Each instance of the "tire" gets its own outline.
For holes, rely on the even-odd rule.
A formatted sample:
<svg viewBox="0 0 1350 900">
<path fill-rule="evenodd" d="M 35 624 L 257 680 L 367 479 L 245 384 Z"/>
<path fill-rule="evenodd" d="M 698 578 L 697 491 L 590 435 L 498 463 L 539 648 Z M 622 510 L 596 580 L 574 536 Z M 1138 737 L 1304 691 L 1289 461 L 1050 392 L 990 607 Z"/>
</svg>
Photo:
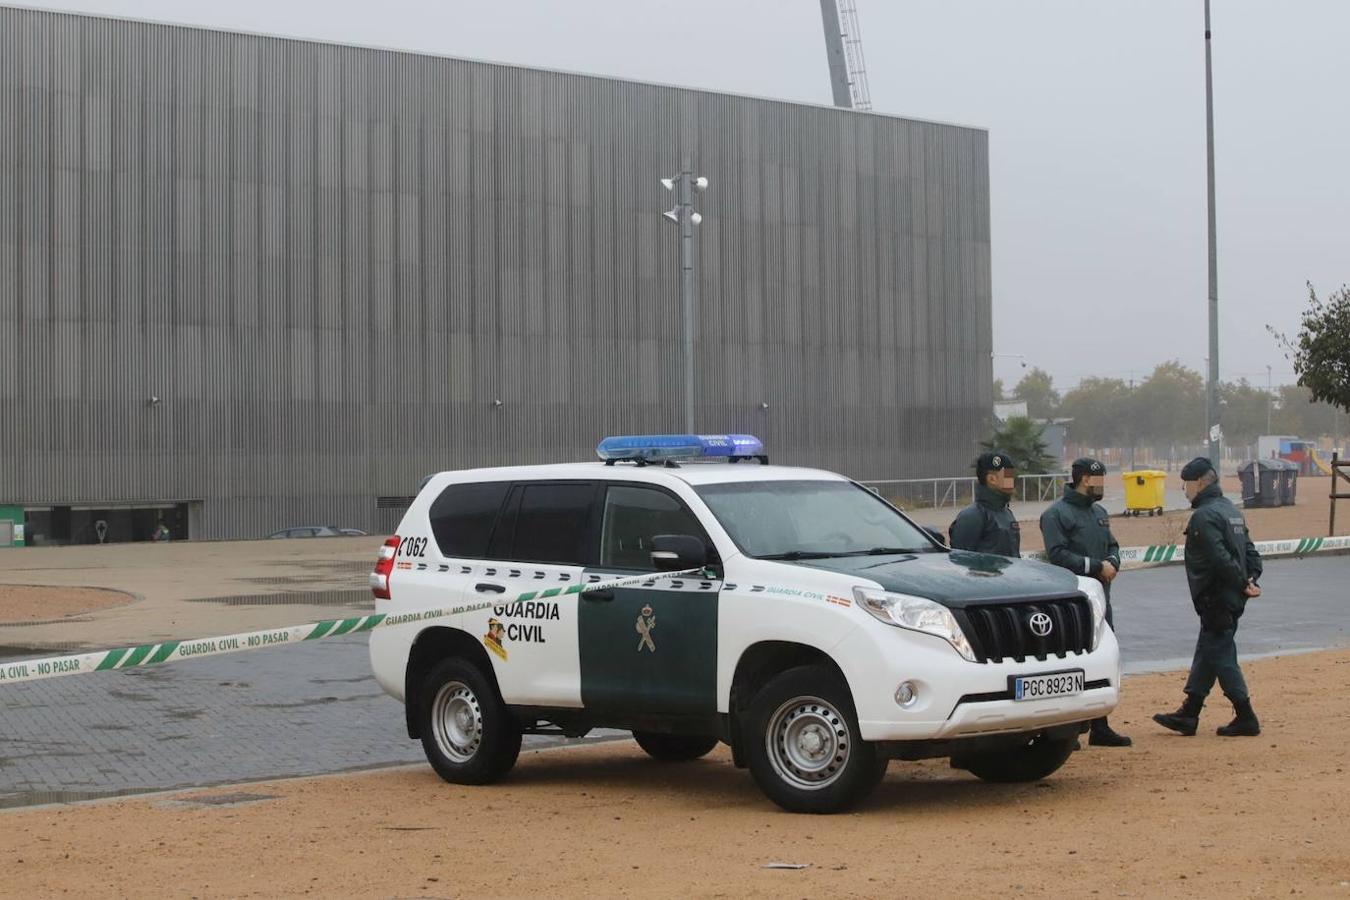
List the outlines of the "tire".
<svg viewBox="0 0 1350 900">
<path fill-rule="evenodd" d="M 984 781 L 996 783 L 1023 783 L 1039 781 L 1058 770 L 1068 759 L 1074 750 L 1076 739 L 1072 737 L 1054 740 L 1039 735 L 1020 748 L 971 755 L 952 761 L 957 767 L 966 769 Z"/>
<path fill-rule="evenodd" d="M 440 661 L 428 674 L 420 689 L 421 707 L 418 711 L 422 744 L 429 763 L 441 778 L 450 783 L 481 785 L 498 781 L 507 774 L 516 762 L 521 747 L 521 729 L 502 701 L 493 685 L 475 665 L 460 657 Z"/>
<path fill-rule="evenodd" d="M 752 699 L 745 722 L 744 741 L 747 762 L 755 782 L 772 801 L 787 811 L 822 814 L 845 810 L 865 798 L 883 777 L 888 760 L 879 757 L 875 745 L 860 740 L 855 709 L 847 686 L 833 669 L 819 664 L 792 668 L 770 679 Z"/>
<path fill-rule="evenodd" d="M 716 736 L 676 734 L 634 731 L 633 736 L 640 747 L 652 758 L 666 762 L 679 762 L 695 760 L 704 756 L 713 750 L 720 741 Z"/>
</svg>

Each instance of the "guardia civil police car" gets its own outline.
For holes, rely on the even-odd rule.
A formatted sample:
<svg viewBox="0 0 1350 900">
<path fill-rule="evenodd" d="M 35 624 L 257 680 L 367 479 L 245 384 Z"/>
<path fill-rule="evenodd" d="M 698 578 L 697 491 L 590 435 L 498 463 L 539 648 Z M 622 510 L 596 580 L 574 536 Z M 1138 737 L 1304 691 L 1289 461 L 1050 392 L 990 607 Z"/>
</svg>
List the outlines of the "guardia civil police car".
<svg viewBox="0 0 1350 900">
<path fill-rule="evenodd" d="M 1117 703 L 1121 669 L 1116 639 L 1104 620 L 1105 598 L 1098 582 L 1040 563 L 951 550 L 864 486 L 831 472 L 769 465 L 760 442 L 747 435 L 606 438 L 592 463 L 450 471 L 430 477 L 382 552 L 370 581 L 386 623 L 370 635 L 373 674 L 385 690 L 405 703 L 408 733 L 421 741 L 431 765 L 447 782 L 481 784 L 502 778 L 515 764 L 523 734 L 583 735 L 597 726 L 631 730 L 645 752 L 663 761 L 694 760 L 724 741 L 770 799 L 792 811 L 830 812 L 860 800 L 879 782 L 889 759 L 951 758 L 952 764 L 989 781 L 1032 781 L 1060 768 L 1091 719 L 1107 715 Z"/>
</svg>

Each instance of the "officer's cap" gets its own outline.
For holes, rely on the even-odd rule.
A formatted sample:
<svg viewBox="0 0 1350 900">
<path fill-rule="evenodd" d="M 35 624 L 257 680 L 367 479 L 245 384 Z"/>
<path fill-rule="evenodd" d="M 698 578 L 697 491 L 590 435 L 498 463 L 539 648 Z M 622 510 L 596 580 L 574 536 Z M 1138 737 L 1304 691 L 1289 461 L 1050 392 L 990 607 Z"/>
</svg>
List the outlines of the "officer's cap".
<svg viewBox="0 0 1350 900">
<path fill-rule="evenodd" d="M 1084 476 L 1090 476 L 1105 475 L 1106 467 L 1098 460 L 1088 457 L 1082 457 L 1072 462 L 1071 471 L 1072 481 L 1075 485 L 1080 482 Z"/>
<path fill-rule="evenodd" d="M 1183 481 L 1194 481 L 1199 479 L 1208 473 L 1214 471 L 1211 461 L 1205 457 L 1196 457 L 1182 468 L 1180 476 Z"/>
<path fill-rule="evenodd" d="M 980 455 L 976 460 L 975 467 L 978 478 L 982 479 L 988 473 L 1005 469 L 1016 469 L 1016 463 L 1010 455 L 1000 450 L 993 450 Z"/>
</svg>

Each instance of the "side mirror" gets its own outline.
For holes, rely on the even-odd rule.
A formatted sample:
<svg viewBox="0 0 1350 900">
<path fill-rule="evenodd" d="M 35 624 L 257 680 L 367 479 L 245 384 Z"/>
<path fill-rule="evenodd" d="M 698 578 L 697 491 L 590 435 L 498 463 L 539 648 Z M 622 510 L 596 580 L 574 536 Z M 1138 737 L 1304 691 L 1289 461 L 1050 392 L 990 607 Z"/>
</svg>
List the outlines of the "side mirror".
<svg viewBox="0 0 1350 900">
<path fill-rule="evenodd" d="M 920 526 L 926 534 L 940 545 L 944 547 L 948 547 L 948 538 L 939 530 L 925 526 Z"/>
<path fill-rule="evenodd" d="M 655 570 L 668 572 L 701 567 L 707 563 L 707 549 L 702 539 L 691 535 L 668 534 L 653 536 L 652 543 L 651 560 Z"/>
</svg>

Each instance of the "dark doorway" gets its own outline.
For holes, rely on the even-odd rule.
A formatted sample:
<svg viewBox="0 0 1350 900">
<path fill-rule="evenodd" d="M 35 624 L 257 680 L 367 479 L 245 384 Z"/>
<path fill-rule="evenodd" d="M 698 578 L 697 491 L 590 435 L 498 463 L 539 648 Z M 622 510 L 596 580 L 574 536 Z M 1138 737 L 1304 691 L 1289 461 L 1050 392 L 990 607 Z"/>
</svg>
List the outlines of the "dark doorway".
<svg viewBox="0 0 1350 900">
<path fill-rule="evenodd" d="M 28 542 L 30 546 L 48 545 L 120 543 L 160 540 L 190 540 L 188 503 L 178 503 L 149 506 L 92 508 L 53 507 L 49 510 L 31 511 L 26 515 Z"/>
</svg>

